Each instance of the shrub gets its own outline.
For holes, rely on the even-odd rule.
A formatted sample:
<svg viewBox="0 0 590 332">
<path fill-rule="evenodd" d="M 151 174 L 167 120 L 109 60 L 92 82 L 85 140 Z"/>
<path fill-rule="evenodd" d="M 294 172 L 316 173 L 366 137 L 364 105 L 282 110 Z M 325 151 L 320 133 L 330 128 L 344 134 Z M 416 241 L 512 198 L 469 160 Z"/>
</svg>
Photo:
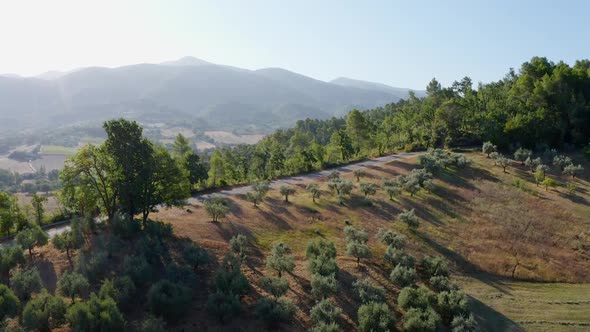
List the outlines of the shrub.
<svg viewBox="0 0 590 332">
<path fill-rule="evenodd" d="M 15 272 L 10 279 L 10 283 L 15 293 L 21 301 L 26 301 L 30 299 L 32 293 L 37 293 L 42 290 L 43 284 L 39 272 L 36 267 L 25 269 L 20 269 Z"/>
<path fill-rule="evenodd" d="M 82 275 L 78 273 L 74 272 L 70 272 L 66 271 L 58 282 L 58 289 L 61 294 L 70 298 L 74 303 L 76 296 L 80 296 L 87 291 L 90 285 L 87 279 Z"/>
<path fill-rule="evenodd" d="M 399 220 L 407 225 L 409 229 L 413 230 L 417 229 L 419 225 L 419 221 L 416 215 L 415 214 L 414 209 L 410 209 L 412 210 L 401 212 L 398 216 Z"/>
<path fill-rule="evenodd" d="M 404 250 L 392 246 L 388 246 L 384 255 L 384 260 L 392 266 L 394 267 L 398 265 L 409 267 L 413 267 L 415 263 L 415 260 L 413 256 L 406 254 Z"/>
<path fill-rule="evenodd" d="M 334 243 L 320 238 L 317 238 L 309 241 L 306 250 L 306 257 L 309 259 L 308 266 L 309 271 L 313 274 L 319 274 L 325 276 L 335 274 L 339 271 L 335 260 L 336 254 L 336 248 Z"/>
<path fill-rule="evenodd" d="M 372 302 L 362 305 L 358 310 L 358 314 L 359 332 L 386 332 L 395 330 L 395 318 L 386 303 L 378 303 Z"/>
<path fill-rule="evenodd" d="M 407 287 L 402 289 L 398 296 L 398 302 L 399 306 L 406 310 L 413 308 L 418 308 L 425 309 L 429 307 L 436 299 L 434 294 L 429 290 L 421 286 L 422 287 L 415 288 Z"/>
<path fill-rule="evenodd" d="M 248 241 L 245 235 L 241 234 L 239 234 L 232 237 L 229 242 L 231 252 L 243 262 L 245 262 L 247 258 L 248 247 Z"/>
<path fill-rule="evenodd" d="M 440 324 L 440 316 L 430 307 L 425 308 L 412 308 L 408 310 L 404 316 L 403 327 L 404 331 L 411 332 L 435 332 Z"/>
<path fill-rule="evenodd" d="M 391 271 L 390 277 L 391 281 L 400 287 L 405 287 L 410 286 L 414 284 L 417 278 L 415 269 L 411 267 L 407 267 L 399 264 Z"/>
<path fill-rule="evenodd" d="M 310 331 L 313 332 L 338 332 L 342 331 L 342 329 L 338 323 L 334 322 L 328 323 L 321 322 L 316 324 L 312 327 Z"/>
<path fill-rule="evenodd" d="M 209 295 L 207 303 L 207 309 L 210 314 L 215 317 L 221 322 L 224 322 L 227 318 L 238 314 L 241 310 L 241 304 L 239 298 L 239 296 L 232 293 L 225 293 L 218 290 L 218 291 Z"/>
<path fill-rule="evenodd" d="M 371 302 L 377 302 L 377 303 L 386 301 L 385 292 L 384 288 L 376 285 L 368 279 L 359 279 L 353 283 L 353 287 L 358 296 L 363 304 L 367 304 Z"/>
<path fill-rule="evenodd" d="M 280 278 L 283 272 L 290 272 L 295 268 L 294 258 L 290 253 L 290 249 L 285 243 L 279 242 L 274 245 L 269 256 L 267 256 L 266 261 L 266 267 L 269 269 L 275 270 Z"/>
<path fill-rule="evenodd" d="M 4 318 L 9 317 L 13 317 L 19 314 L 20 307 L 20 302 L 18 298 L 13 291 L 9 289 L 6 285 L 0 284 L 0 321 L 4 320 Z"/>
<path fill-rule="evenodd" d="M 142 321 L 138 330 L 144 332 L 167 332 L 166 323 L 162 318 L 149 315 L 146 319 Z"/>
<path fill-rule="evenodd" d="M 150 309 L 154 314 L 159 315 L 168 320 L 174 320 L 183 316 L 187 311 L 192 298 L 191 294 L 191 290 L 184 286 L 175 284 L 165 279 L 163 279 L 154 284 L 150 289 L 147 296 Z"/>
<path fill-rule="evenodd" d="M 289 283 L 286 278 L 282 278 L 265 276 L 261 279 L 260 284 L 261 288 L 276 298 L 278 298 L 286 294 L 289 288 Z"/>
<path fill-rule="evenodd" d="M 23 327 L 28 330 L 47 331 L 64 324 L 67 306 L 62 298 L 51 295 L 44 289 L 40 294 L 30 301 L 28 302 L 23 311 L 23 319 L 22 317 Z"/>
<path fill-rule="evenodd" d="M 241 272 L 239 262 L 235 256 L 230 254 L 225 257 L 223 262 L 216 272 L 213 279 L 216 290 L 226 294 L 241 295 L 245 294 L 250 288 L 248 281 Z"/>
<path fill-rule="evenodd" d="M 136 291 L 135 285 L 129 276 L 121 276 L 114 279 L 108 279 L 104 280 L 101 286 L 99 293 L 99 298 L 104 299 L 108 297 L 112 298 L 119 306 L 124 307 L 130 303 Z"/>
<path fill-rule="evenodd" d="M 318 299 L 322 299 L 336 293 L 338 288 L 338 283 L 334 275 L 324 276 L 318 274 L 314 274 L 311 279 L 312 292 L 311 292 L 314 297 Z"/>
<path fill-rule="evenodd" d="M 327 299 L 323 299 L 315 304 L 310 311 L 310 317 L 315 326 L 316 325 L 322 323 L 332 323 L 337 321 L 338 317 L 342 314 L 342 310 L 334 304 L 331 300 Z"/>
<path fill-rule="evenodd" d="M 438 256 L 433 257 L 431 256 L 425 256 L 422 261 L 421 264 L 423 271 L 428 277 L 437 276 L 448 276 L 449 272 L 447 262 L 442 257 Z"/>
<path fill-rule="evenodd" d="M 278 323 L 287 321 L 292 318 L 296 310 L 296 306 L 288 299 L 284 298 L 281 298 L 277 300 L 273 300 L 266 298 L 261 298 L 258 302 L 256 306 L 255 311 L 256 315 L 260 318 L 269 326 L 276 326 Z"/>
<path fill-rule="evenodd" d="M 31 258 L 33 257 L 33 251 L 34 247 L 46 245 L 48 242 L 48 237 L 46 233 L 42 230 L 40 226 L 36 225 L 30 225 L 30 227 L 20 231 L 15 238 L 15 242 L 22 247 L 27 249 Z"/>
<path fill-rule="evenodd" d="M 478 331 L 478 326 L 476 321 L 473 316 L 471 314 L 467 316 L 459 315 L 461 316 L 455 316 L 452 321 L 451 324 L 452 332 L 474 332 Z"/>
<path fill-rule="evenodd" d="M 123 264 L 123 270 L 124 274 L 129 276 L 133 281 L 137 285 L 144 285 L 152 280 L 152 269 L 146 259 L 144 255 L 138 255 L 134 256 L 128 256 L 124 259 Z"/>
</svg>

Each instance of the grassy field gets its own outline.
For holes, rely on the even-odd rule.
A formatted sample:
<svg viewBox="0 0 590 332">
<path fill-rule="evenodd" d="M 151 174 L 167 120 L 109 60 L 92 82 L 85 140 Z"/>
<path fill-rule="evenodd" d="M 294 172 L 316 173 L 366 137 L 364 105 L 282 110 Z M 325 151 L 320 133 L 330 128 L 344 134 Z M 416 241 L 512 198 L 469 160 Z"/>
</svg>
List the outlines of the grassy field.
<svg viewBox="0 0 590 332">
<path fill-rule="evenodd" d="M 556 173 L 551 174 L 561 185 L 548 191 L 534 184 L 531 173 L 516 163 L 505 172 L 479 153 L 468 153 L 473 162 L 470 168 L 459 170 L 450 169 L 438 176 L 432 194 L 423 191 L 412 197 L 405 193 L 392 202 L 381 190 L 372 199 L 369 205 L 357 188 L 343 207 L 327 189 L 325 179 L 321 179 L 322 197 L 315 205 L 305 190 L 306 182 L 296 183 L 297 193 L 286 204 L 276 189 L 271 191 L 268 198 L 256 209 L 240 195 L 230 197 L 231 213 L 219 223 L 212 223 L 200 204 L 181 209 L 164 210 L 154 214 L 154 218 L 172 223 L 177 234 L 189 238 L 220 256 L 227 252 L 229 238 L 240 232 L 248 237 L 252 247 L 245 273 L 254 286 L 265 273 L 264 258 L 275 241 L 283 241 L 291 246 L 296 259 L 296 269 L 289 277 L 291 285 L 289 295 L 298 306 L 295 323 L 285 329 L 298 331 L 308 329 L 310 323 L 308 313 L 314 301 L 309 295 L 310 279 L 303 250 L 310 239 L 320 236 L 333 241 L 337 247 L 341 291 L 335 299 L 344 311 L 342 319 L 346 330 L 355 330 L 357 301 L 352 291 L 352 282 L 361 277 L 371 278 L 389 291 L 390 304 L 394 309 L 398 290 L 388 279 L 390 268 L 383 264 L 382 255 L 385 248 L 374 237 L 379 228 L 390 228 L 406 235 L 409 239 L 408 250 L 418 258 L 428 255 L 442 255 L 450 262 L 454 274 L 471 297 L 482 328 L 489 331 L 514 330 L 582 331 L 586 322 L 590 323 L 590 302 L 589 282 L 590 258 L 587 253 L 590 246 L 588 231 L 590 215 L 588 172 L 574 180 L 578 192 L 569 195 L 564 186 L 568 179 Z M 368 231 L 373 256 L 356 269 L 356 259 L 346 256 L 343 235 L 345 220 Z M 417 166 L 415 158 L 370 167 L 362 181 L 381 185 L 383 179 L 406 173 Z M 412 232 L 396 220 L 399 213 L 413 207 L 422 222 L 417 232 Z M 231 331 L 239 327 L 249 331 L 257 329 L 249 323 L 249 313 L 234 325 L 216 327 L 215 322 L 205 323 L 215 329 Z M 192 324 L 203 324 L 205 314 L 201 305 L 194 313 L 194 318 L 177 328 L 191 328 Z M 255 286 L 254 295 L 247 301 L 254 302 L 263 292 Z M 349 172 L 345 176 L 358 184 Z M 575 300 L 580 304 L 561 304 Z M 582 283 L 573 285 L 555 282 Z"/>
<path fill-rule="evenodd" d="M 75 154 L 78 148 L 62 146 L 54 145 L 43 145 L 41 150 L 41 154 L 46 155 L 62 155 L 69 156 Z"/>
</svg>

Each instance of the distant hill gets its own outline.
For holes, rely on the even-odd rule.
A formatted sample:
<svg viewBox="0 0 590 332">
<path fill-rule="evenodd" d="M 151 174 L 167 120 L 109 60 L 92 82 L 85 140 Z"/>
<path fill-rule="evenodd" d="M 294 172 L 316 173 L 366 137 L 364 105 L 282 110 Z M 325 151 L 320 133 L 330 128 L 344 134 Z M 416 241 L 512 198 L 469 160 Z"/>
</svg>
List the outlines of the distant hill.
<svg viewBox="0 0 590 332">
<path fill-rule="evenodd" d="M 278 68 L 250 70 L 215 64 L 192 57 L 184 57 L 177 60 L 154 64 L 139 64 L 114 68 L 96 67 L 83 68 L 67 72 L 52 71 L 30 78 L 0 76 L 0 129 L 11 129 L 47 127 L 71 124 L 83 121 L 99 121 L 116 116 L 122 116 L 142 118 L 141 114 L 163 114 L 172 120 L 184 120 L 203 118 L 211 125 L 233 127 L 253 124 L 262 127 L 275 127 L 291 125 L 294 121 L 307 117 L 322 118 L 344 114 L 352 108 L 364 109 L 384 105 L 406 97 L 408 89 L 394 88 L 373 83 L 343 79 L 326 82 Z"/>
<path fill-rule="evenodd" d="M 369 90 L 379 91 L 392 94 L 404 99 L 409 95 L 409 91 L 413 91 L 417 97 L 422 97 L 426 96 L 426 90 L 416 90 L 405 88 L 393 87 L 380 83 L 371 82 L 367 81 L 357 80 L 344 77 L 340 77 L 330 81 L 330 83 L 342 86 L 359 88 Z"/>
</svg>

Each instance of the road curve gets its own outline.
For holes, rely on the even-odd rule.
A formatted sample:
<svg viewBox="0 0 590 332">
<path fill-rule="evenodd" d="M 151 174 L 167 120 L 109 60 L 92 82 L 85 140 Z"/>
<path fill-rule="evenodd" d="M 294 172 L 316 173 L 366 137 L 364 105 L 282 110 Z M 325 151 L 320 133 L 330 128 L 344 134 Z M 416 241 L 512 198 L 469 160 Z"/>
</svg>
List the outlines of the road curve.
<svg viewBox="0 0 590 332">
<path fill-rule="evenodd" d="M 328 176 L 331 172 L 336 171 L 343 173 L 353 172 L 353 170 L 379 164 L 388 163 L 396 160 L 403 159 L 424 153 L 424 152 L 408 152 L 389 155 L 354 163 L 339 167 L 302 175 L 287 177 L 271 181 L 270 188 L 278 188 L 283 185 L 297 183 L 306 180 L 315 179 Z M 215 195 L 229 196 L 233 195 L 244 194 L 248 192 L 252 189 L 252 185 L 245 185 L 208 194 L 200 194 L 192 197 L 187 200 L 187 204 L 195 204 L 200 203 L 209 198 Z M 68 221 L 53 227 L 48 227 L 44 229 L 50 238 L 62 233 L 67 232 L 70 228 Z M 0 242 L 5 245 L 12 245 L 12 239 L 7 239 Z M 97 219 L 98 223 L 102 219 Z"/>
</svg>

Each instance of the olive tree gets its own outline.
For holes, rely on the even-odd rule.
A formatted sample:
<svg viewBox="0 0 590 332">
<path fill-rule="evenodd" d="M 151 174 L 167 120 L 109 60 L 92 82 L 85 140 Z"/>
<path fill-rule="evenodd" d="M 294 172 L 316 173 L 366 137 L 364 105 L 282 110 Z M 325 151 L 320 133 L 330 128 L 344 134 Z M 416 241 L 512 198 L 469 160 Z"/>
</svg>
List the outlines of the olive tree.
<svg viewBox="0 0 590 332">
<path fill-rule="evenodd" d="M 484 142 L 482 146 L 482 152 L 487 155 L 488 159 L 489 158 L 491 153 L 496 151 L 497 149 L 497 147 L 490 142 L 488 141 L 486 142 Z"/>
<path fill-rule="evenodd" d="M 372 302 L 376 302 L 378 303 L 382 302 L 386 302 L 385 289 L 382 287 L 374 284 L 370 279 L 366 278 L 367 279 L 359 279 L 353 283 L 353 288 L 363 304 L 367 304 Z"/>
<path fill-rule="evenodd" d="M 283 272 L 291 272 L 295 268 L 294 257 L 290 253 L 290 249 L 285 243 L 279 242 L 274 245 L 269 256 L 267 256 L 266 261 L 266 267 L 273 270 L 277 272 L 278 276 L 281 277 Z"/>
<path fill-rule="evenodd" d="M 82 275 L 78 273 L 74 272 L 66 272 L 62 276 L 58 282 L 58 289 L 61 294 L 70 298 L 72 302 L 75 302 L 75 298 L 84 294 L 88 290 L 90 286 L 88 280 Z"/>
<path fill-rule="evenodd" d="M 289 201 L 289 199 L 288 199 L 290 195 L 294 195 L 296 191 L 297 190 L 293 187 L 289 186 L 282 185 L 279 190 L 281 195 L 285 197 L 285 202 L 288 203 Z"/>
<path fill-rule="evenodd" d="M 11 286 L 15 293 L 22 301 L 26 301 L 31 298 L 32 293 L 38 293 L 43 287 L 43 283 L 38 270 L 35 266 L 31 268 L 17 270 L 12 276 L 10 280 Z"/>
<path fill-rule="evenodd" d="M 306 190 L 312 195 L 312 199 L 315 204 L 317 198 L 318 199 L 319 199 L 321 195 L 321 190 L 319 189 L 319 185 L 316 183 L 311 183 L 306 186 Z"/>
<path fill-rule="evenodd" d="M 66 256 L 71 267 L 73 264 L 71 257 L 71 251 L 81 248 L 84 243 L 84 237 L 78 220 L 73 220 L 71 224 L 70 230 L 64 232 L 60 234 L 56 234 L 52 239 L 52 243 L 55 248 L 61 251 L 66 253 Z"/>
<path fill-rule="evenodd" d="M 25 261 L 23 249 L 19 246 L 13 246 L 9 247 L 0 247 L 0 271 L 2 278 L 2 283 L 5 283 L 6 285 L 10 285 L 10 271 L 19 265 L 24 264 Z"/>
<path fill-rule="evenodd" d="M 24 328 L 30 331 L 48 331 L 63 324 L 65 320 L 67 305 L 61 297 L 50 295 L 44 288 L 42 292 L 26 304 L 23 311 L 22 323 Z"/>
<path fill-rule="evenodd" d="M 573 162 L 571 158 L 562 154 L 560 155 L 558 155 L 553 158 L 553 165 L 557 167 L 562 171 L 564 171 L 565 167 L 572 164 Z"/>
<path fill-rule="evenodd" d="M 406 243 L 406 236 L 402 235 L 387 229 L 380 228 L 377 233 L 376 238 L 385 245 L 394 247 L 395 248 L 404 248 Z"/>
<path fill-rule="evenodd" d="M 323 323 L 328 324 L 336 323 L 339 317 L 343 311 L 338 307 L 330 300 L 326 298 L 324 298 L 313 306 L 310 311 L 310 317 L 315 326 Z"/>
<path fill-rule="evenodd" d="M 15 242 L 22 247 L 27 249 L 31 258 L 33 257 L 33 249 L 38 246 L 42 246 L 48 244 L 48 237 L 46 233 L 42 230 L 40 226 L 36 225 L 30 225 L 30 227 L 23 230 L 18 233 L 15 238 Z"/>
<path fill-rule="evenodd" d="M 571 164 L 564 167 L 563 172 L 564 175 L 571 176 L 573 180 L 577 175 L 579 175 L 585 169 L 582 167 L 584 166 Z"/>
<path fill-rule="evenodd" d="M 4 318 L 9 317 L 13 317 L 18 315 L 20 308 L 20 302 L 18 298 L 13 291 L 9 289 L 6 285 L 0 283 L 0 320 L 4 320 Z"/>
<path fill-rule="evenodd" d="M 261 279 L 260 283 L 260 287 L 270 294 L 276 299 L 280 298 L 288 292 L 289 287 L 289 283 L 287 279 L 283 277 L 266 276 Z"/>
<path fill-rule="evenodd" d="M 334 274 L 325 276 L 318 274 L 314 274 L 311 279 L 312 295 L 317 299 L 322 299 L 332 295 L 336 293 L 338 289 L 338 283 L 336 279 Z"/>
<path fill-rule="evenodd" d="M 311 273 L 326 276 L 336 274 L 338 270 L 338 267 L 335 259 L 336 257 L 336 248 L 333 242 L 328 241 L 320 238 L 317 238 L 309 241 L 306 250 L 306 256 L 308 260 L 308 268 Z"/>
<path fill-rule="evenodd" d="M 395 325 L 396 323 L 394 315 L 389 308 L 386 303 L 378 303 L 372 302 L 367 304 L 363 304 L 358 310 L 358 323 L 360 332 L 387 332 L 395 330 Z"/>
<path fill-rule="evenodd" d="M 361 168 L 358 168 L 353 171 L 353 174 L 356 178 L 357 182 L 360 182 L 360 178 L 366 176 L 366 172 Z"/>
<path fill-rule="evenodd" d="M 426 308 L 410 308 L 404 316 L 403 327 L 404 331 L 415 332 L 436 332 L 441 322 L 440 316 L 436 312 L 432 307 L 428 307 Z"/>
<path fill-rule="evenodd" d="M 377 186 L 373 183 L 361 183 L 360 186 L 360 188 L 366 198 L 370 195 L 374 195 L 377 191 Z"/>
<path fill-rule="evenodd" d="M 517 161 L 521 162 L 521 165 L 524 165 L 526 160 L 531 157 L 532 157 L 532 151 L 527 149 L 521 148 L 520 148 L 516 150 L 514 154 L 514 159 Z"/>
<path fill-rule="evenodd" d="M 506 168 L 511 165 L 511 160 L 500 154 L 496 160 L 496 161 L 499 166 L 503 168 L 503 172 L 506 173 Z"/>
<path fill-rule="evenodd" d="M 217 196 L 211 198 L 207 200 L 203 203 L 205 210 L 210 217 L 211 217 L 213 222 L 218 222 L 220 219 L 225 217 L 229 212 L 229 208 L 227 205 L 226 201 L 223 197 Z"/>
<path fill-rule="evenodd" d="M 248 247 L 248 241 L 245 235 L 241 234 L 237 234 L 231 238 L 229 243 L 231 252 L 243 262 L 245 262 L 247 258 Z"/>
<path fill-rule="evenodd" d="M 259 202 L 263 201 L 267 194 L 270 189 L 270 185 L 268 181 L 260 181 L 252 185 L 252 190 L 246 193 L 246 198 L 255 205 L 253 207 L 257 207 Z"/>
<path fill-rule="evenodd" d="M 418 218 L 415 214 L 414 209 L 410 209 L 412 210 L 402 212 L 398 215 L 398 219 L 402 222 L 406 224 L 410 230 L 415 231 L 419 226 L 419 222 Z"/>
<path fill-rule="evenodd" d="M 390 275 L 390 279 L 392 282 L 400 287 L 405 287 L 410 286 L 414 284 L 417 278 L 417 274 L 415 268 L 405 266 L 399 263 L 392 271 Z"/>
</svg>

